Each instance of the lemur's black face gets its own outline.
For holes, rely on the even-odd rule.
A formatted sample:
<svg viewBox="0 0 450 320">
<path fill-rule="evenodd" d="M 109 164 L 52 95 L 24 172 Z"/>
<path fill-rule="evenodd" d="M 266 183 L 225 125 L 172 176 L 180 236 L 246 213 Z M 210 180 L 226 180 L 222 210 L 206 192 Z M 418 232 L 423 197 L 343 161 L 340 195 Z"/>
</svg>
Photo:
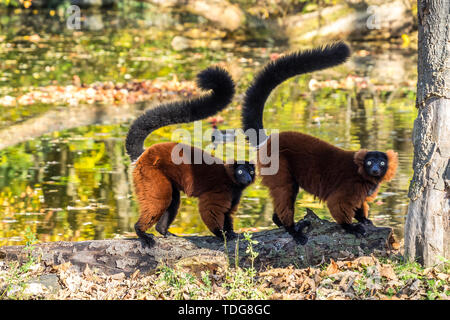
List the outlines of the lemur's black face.
<svg viewBox="0 0 450 320">
<path fill-rule="evenodd" d="M 236 163 L 234 167 L 234 173 L 236 181 L 240 184 L 246 186 L 250 184 L 254 181 L 255 177 L 255 168 L 254 164 L 247 162 L 246 163 L 240 164 Z"/>
<path fill-rule="evenodd" d="M 364 159 L 364 168 L 367 174 L 374 177 L 383 177 L 386 173 L 388 166 L 388 159 L 386 154 L 382 152 L 376 151 L 372 151 L 367 153 Z"/>
</svg>

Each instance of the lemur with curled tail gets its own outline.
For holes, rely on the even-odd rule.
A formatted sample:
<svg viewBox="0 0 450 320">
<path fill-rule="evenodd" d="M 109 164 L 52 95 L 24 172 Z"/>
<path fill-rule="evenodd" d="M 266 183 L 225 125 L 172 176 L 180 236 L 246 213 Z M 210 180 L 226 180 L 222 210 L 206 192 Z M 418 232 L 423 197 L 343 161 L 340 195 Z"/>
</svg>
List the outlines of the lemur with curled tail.
<svg viewBox="0 0 450 320">
<path fill-rule="evenodd" d="M 126 139 L 126 150 L 134 164 L 133 179 L 140 211 L 140 215 L 135 227 L 136 234 L 150 246 L 154 244 L 153 236 L 144 232 L 156 223 L 156 230 L 163 235 L 167 235 L 169 226 L 175 218 L 180 204 L 180 191 L 184 191 L 185 195 L 199 198 L 199 211 L 202 219 L 211 232 L 222 239 L 224 235 L 228 238 L 234 237 L 232 216 L 238 206 L 243 190 L 255 180 L 255 165 L 248 162 L 237 161 L 226 164 L 201 149 L 187 145 L 170 142 L 155 144 L 143 151 L 144 140 L 152 131 L 168 125 L 191 122 L 207 118 L 224 109 L 232 100 L 235 90 L 234 82 L 226 71 L 218 67 L 210 67 L 197 75 L 197 86 L 204 90 L 211 90 L 211 92 L 196 98 L 162 104 L 145 112 L 132 123 Z M 173 160 L 176 155 L 177 161 Z"/>
<path fill-rule="evenodd" d="M 360 236 L 365 234 L 364 224 L 373 224 L 368 218 L 368 201 L 373 201 L 377 194 L 380 183 L 392 180 L 398 164 L 397 153 L 391 150 L 386 152 L 362 150 L 356 151 L 346 151 L 312 136 L 298 132 L 286 131 L 278 134 L 279 150 L 279 171 L 273 175 L 262 175 L 262 184 L 269 188 L 274 206 L 273 220 L 275 224 L 286 229 L 298 243 L 304 244 L 308 241 L 302 229 L 309 224 L 306 222 L 295 225 L 294 220 L 295 201 L 300 187 L 326 203 L 332 216 L 347 232 Z M 344 42 L 329 45 L 309 50 L 301 51 L 285 55 L 267 64 L 256 76 L 245 94 L 242 112 L 243 128 L 249 138 L 252 145 L 258 149 L 257 165 L 259 169 L 268 165 L 263 158 L 271 154 L 272 136 L 264 135 L 263 116 L 264 106 L 269 95 L 277 86 L 286 80 L 297 75 L 324 69 L 338 65 L 346 61 L 350 55 L 350 49 Z M 248 133 L 249 128 L 261 132 L 254 140 Z M 359 223 L 351 224 L 354 217 Z"/>
</svg>

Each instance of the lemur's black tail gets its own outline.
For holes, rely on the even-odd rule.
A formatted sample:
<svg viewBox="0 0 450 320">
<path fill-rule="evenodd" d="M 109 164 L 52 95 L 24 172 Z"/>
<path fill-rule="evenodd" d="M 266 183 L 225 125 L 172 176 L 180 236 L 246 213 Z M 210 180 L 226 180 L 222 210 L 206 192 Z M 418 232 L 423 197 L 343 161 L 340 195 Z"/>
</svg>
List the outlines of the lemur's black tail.
<svg viewBox="0 0 450 320">
<path fill-rule="evenodd" d="M 143 145 L 146 138 L 150 133 L 157 129 L 168 125 L 180 123 L 187 123 L 203 119 L 213 115 L 224 109 L 232 100 L 235 92 L 235 86 L 231 77 L 227 71 L 219 67 L 211 67 L 204 70 L 197 75 L 197 86 L 205 90 L 212 90 L 212 92 L 193 99 L 171 102 L 162 104 L 145 112 L 133 122 L 129 130 L 126 140 L 126 150 L 132 161 L 137 160 L 140 155 L 144 152 Z"/>
<path fill-rule="evenodd" d="M 299 51 L 285 55 L 267 64 L 256 76 L 251 85 L 246 91 L 243 105 L 242 116 L 243 130 L 252 129 L 258 130 L 263 129 L 263 112 L 265 103 L 270 94 L 273 89 L 286 80 L 297 75 L 316 71 L 338 65 L 345 62 L 350 55 L 350 48 L 343 42 L 339 42 L 325 46 L 303 51 Z M 265 137 L 261 137 L 255 141 L 250 141 L 253 145 L 257 145 L 264 140 Z"/>
</svg>

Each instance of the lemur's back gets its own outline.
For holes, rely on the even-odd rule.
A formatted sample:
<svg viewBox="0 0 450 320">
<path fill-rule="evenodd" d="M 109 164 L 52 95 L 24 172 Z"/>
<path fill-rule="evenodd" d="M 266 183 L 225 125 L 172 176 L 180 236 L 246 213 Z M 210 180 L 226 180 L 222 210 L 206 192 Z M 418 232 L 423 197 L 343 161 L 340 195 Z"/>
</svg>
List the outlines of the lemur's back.
<svg viewBox="0 0 450 320">
<path fill-rule="evenodd" d="M 217 185 L 217 181 L 226 181 L 227 172 L 222 164 L 219 164 L 219 159 L 201 149 L 185 144 L 172 142 L 154 144 L 145 151 L 136 163 L 135 171 L 141 172 L 153 167 L 160 170 L 181 190 L 189 196 L 196 196 L 206 191 L 213 190 Z M 209 165 L 204 165 L 206 160 Z"/>
<path fill-rule="evenodd" d="M 355 182 L 359 179 L 357 175 L 350 177 L 343 173 L 354 172 L 357 170 L 346 170 L 349 166 L 357 168 L 353 161 L 354 152 L 341 149 L 317 138 L 306 134 L 290 131 L 279 133 L 279 171 L 274 175 L 263 176 L 263 184 L 269 187 L 275 187 L 281 177 L 291 176 L 292 182 L 324 201 L 329 196 L 330 190 L 334 190 L 335 186 L 350 180 Z M 268 151 L 269 156 L 272 143 L 272 139 L 271 139 L 259 150 L 261 155 Z M 335 169 L 340 167 L 340 171 Z M 345 161 L 341 159 L 349 159 Z M 335 182 L 330 184 L 331 181 Z"/>
</svg>

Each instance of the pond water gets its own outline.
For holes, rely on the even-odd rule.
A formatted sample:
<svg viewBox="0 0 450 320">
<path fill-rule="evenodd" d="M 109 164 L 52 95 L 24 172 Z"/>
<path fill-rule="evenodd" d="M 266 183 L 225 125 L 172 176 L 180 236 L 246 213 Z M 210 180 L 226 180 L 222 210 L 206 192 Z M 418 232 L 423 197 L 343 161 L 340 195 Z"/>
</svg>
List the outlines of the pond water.
<svg viewBox="0 0 450 320">
<path fill-rule="evenodd" d="M 163 12 L 150 6 L 139 5 L 106 12 L 84 12 L 81 30 L 68 30 L 64 11 L 30 11 L 0 12 L 1 66 L 0 97 L 18 97 L 38 87 L 53 85 L 66 86 L 78 82 L 87 84 L 110 81 L 123 83 L 138 79 L 153 79 L 170 80 L 176 75 L 179 80 L 193 80 L 196 73 L 214 63 L 226 63 L 232 72 L 238 85 L 237 95 L 232 105 L 220 114 L 224 120 L 219 125 L 220 129 L 239 128 L 242 95 L 256 71 L 274 54 L 298 48 L 270 41 L 257 42 L 237 36 L 224 37 L 204 20 L 175 12 Z M 124 141 L 130 122 L 143 108 L 125 109 L 123 121 L 99 120 L 92 124 L 55 130 L 36 137 L 26 121 L 56 110 L 64 110 L 73 106 L 38 102 L 26 105 L 1 105 L 0 132 L 13 129 L 14 135 L 26 137 L 0 151 L 0 245 L 24 244 L 28 233 L 35 233 L 40 241 L 103 239 L 135 235 L 133 227 L 138 217 L 138 207 L 132 191 L 129 160 L 124 150 Z M 337 68 L 295 78 L 281 85 L 270 97 L 265 113 L 265 127 L 305 132 L 347 149 L 364 148 L 382 150 L 393 149 L 399 152 L 400 164 L 396 179 L 382 187 L 376 202 L 371 205 L 371 215 L 376 225 L 393 227 L 397 236 L 401 238 L 408 203 L 407 192 L 412 173 L 413 148 L 410 139 L 415 115 L 415 51 L 397 46 L 381 46 L 352 43 L 354 54 L 350 62 Z M 268 191 L 258 182 L 245 190 L 235 221 L 235 231 L 256 230 L 275 227 L 271 221 L 273 210 Z M 178 234 L 210 234 L 197 213 L 197 200 L 183 196 L 179 213 L 169 231 Z M 297 197 L 296 220 L 305 215 L 305 208 L 312 208 L 319 216 L 331 219 L 327 207 L 302 190 Z M 170 140 L 172 130 L 181 127 L 193 132 L 193 124 L 161 128 L 147 139 L 146 145 Z M 195 39 L 185 51 L 175 51 L 171 44 L 174 36 L 188 36 Z"/>
</svg>

